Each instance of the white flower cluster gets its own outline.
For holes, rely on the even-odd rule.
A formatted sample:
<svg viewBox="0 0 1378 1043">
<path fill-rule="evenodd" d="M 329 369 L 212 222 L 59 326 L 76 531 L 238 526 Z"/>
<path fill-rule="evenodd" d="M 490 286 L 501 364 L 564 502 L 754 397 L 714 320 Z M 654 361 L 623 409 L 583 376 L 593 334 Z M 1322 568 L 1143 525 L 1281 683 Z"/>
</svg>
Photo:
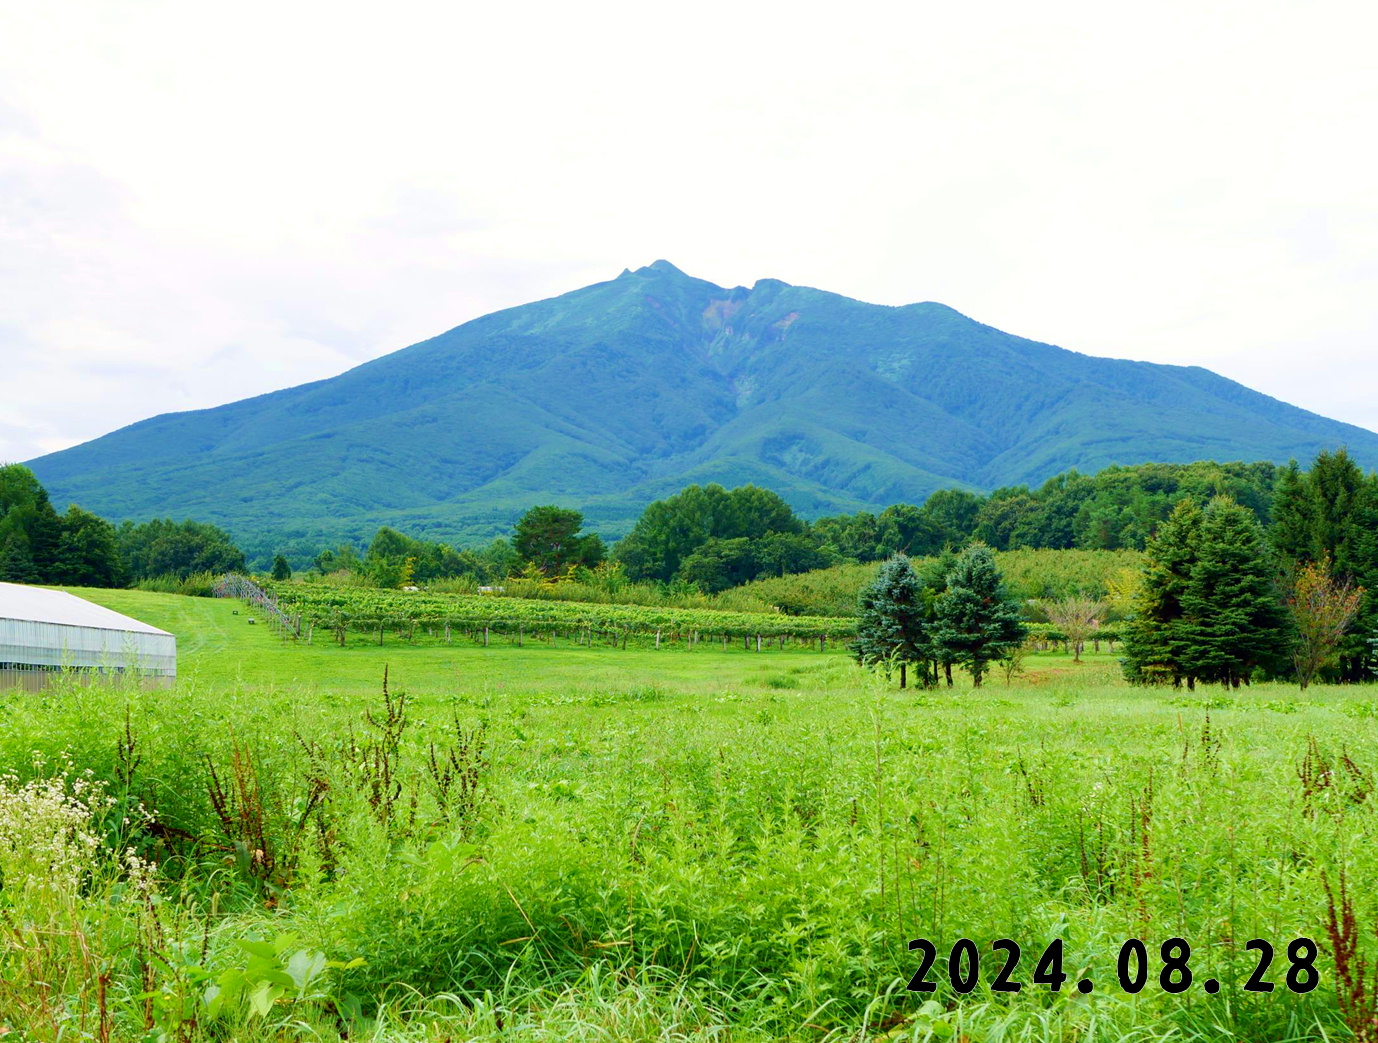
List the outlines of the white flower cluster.
<svg viewBox="0 0 1378 1043">
<path fill-rule="evenodd" d="M 100 839 L 91 830 L 92 809 L 106 802 L 102 789 L 83 776 L 72 779 L 66 772 L 52 777 L 37 779 L 21 785 L 15 775 L 0 775 L 0 882 L 12 900 L 36 891 L 74 893 L 100 846 Z"/>
</svg>

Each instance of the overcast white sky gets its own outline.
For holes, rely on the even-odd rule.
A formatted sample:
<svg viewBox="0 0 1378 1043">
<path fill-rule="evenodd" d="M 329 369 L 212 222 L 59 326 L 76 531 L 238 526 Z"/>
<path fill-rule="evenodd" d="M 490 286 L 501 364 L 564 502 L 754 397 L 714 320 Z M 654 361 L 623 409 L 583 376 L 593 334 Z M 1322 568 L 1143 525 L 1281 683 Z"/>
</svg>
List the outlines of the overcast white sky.
<svg viewBox="0 0 1378 1043">
<path fill-rule="evenodd" d="M 353 3 L 0 0 L 0 462 L 60 449 L 156 413 L 209 406 L 330 375 L 493 310 L 565 291 L 665 257 L 688 272 L 729 286 L 769 276 L 884 303 L 940 300 L 988 324 L 1087 353 L 1202 365 L 1312 410 L 1378 430 L 1378 78 L 1373 4 L 1354 2 L 912 3 Z"/>
</svg>

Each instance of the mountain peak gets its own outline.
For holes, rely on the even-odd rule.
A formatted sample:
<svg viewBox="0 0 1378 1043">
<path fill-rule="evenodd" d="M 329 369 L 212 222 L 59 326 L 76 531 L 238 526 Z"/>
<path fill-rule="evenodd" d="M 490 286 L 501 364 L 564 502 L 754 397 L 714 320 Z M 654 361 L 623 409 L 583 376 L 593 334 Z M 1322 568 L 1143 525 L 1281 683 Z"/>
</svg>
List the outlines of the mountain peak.
<svg viewBox="0 0 1378 1043">
<path fill-rule="evenodd" d="M 209 410 L 158 417 L 31 463 L 56 502 L 77 502 L 114 520 L 190 515 L 225 526 L 260 558 L 290 531 L 303 550 L 370 536 L 380 523 L 454 542 L 475 542 L 503 532 L 532 503 L 556 502 L 584 510 L 589 523 L 616 537 L 649 502 L 692 482 L 751 483 L 774 489 L 807 516 L 921 501 L 937 488 L 1033 484 L 1061 471 L 1157 461 L 1302 459 L 1344 443 L 1364 466 L 1378 464 L 1378 435 L 1283 404 L 1204 371 L 1080 355 L 1006 334 L 934 302 L 889 308 L 771 279 L 729 289 L 689 276 L 665 259 L 624 275 L 613 293 L 589 288 L 478 319 L 336 377 Z"/>
</svg>

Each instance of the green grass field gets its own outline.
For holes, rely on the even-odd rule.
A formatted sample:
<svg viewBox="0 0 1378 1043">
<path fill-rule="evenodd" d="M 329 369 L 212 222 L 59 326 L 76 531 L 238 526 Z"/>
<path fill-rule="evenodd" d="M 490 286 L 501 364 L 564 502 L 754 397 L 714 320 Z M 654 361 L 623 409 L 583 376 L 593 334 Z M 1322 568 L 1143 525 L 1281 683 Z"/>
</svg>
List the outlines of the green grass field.
<svg viewBox="0 0 1378 1043">
<path fill-rule="evenodd" d="M 839 652 L 589 648 L 286 644 L 236 603 L 125 591 L 79 592 L 178 635 L 181 677 L 169 692 L 74 686 L 0 697 L 0 765 L 12 774 L 0 796 L 1 915 L 10 929 L 0 956 L 0 1027 L 25 1039 L 665 1039 L 1270 1040 L 1347 1038 L 1327 924 L 1327 891 L 1346 873 L 1360 950 L 1373 951 L 1378 692 L 1371 688 L 1149 690 L 1125 686 L 1112 657 L 1033 656 L 1013 685 L 898 692 Z M 90 855 L 58 809 L 19 788 L 68 764 L 69 784 L 88 770 L 114 803 L 89 828 L 102 846 Z M 1159 944 L 1176 935 L 1189 941 L 1196 984 L 1177 996 L 1159 988 Z M 1301 996 L 1286 989 L 1287 944 L 1302 935 L 1321 942 L 1318 987 Z M 1135 936 L 1148 942 L 1149 984 L 1135 996 L 1116 984 L 1120 944 Z M 960 995 L 948 984 L 947 951 L 964 936 L 981 952 L 980 984 Z M 913 937 L 936 943 L 935 994 L 909 994 Z M 1022 945 L 1018 993 L 991 991 L 1000 937 Z M 1040 953 L 1060 937 L 1069 981 L 1056 993 L 1032 981 Z M 1257 937 L 1273 943 L 1272 994 L 1244 991 L 1258 958 L 1244 944 Z M 160 866 L 154 883 L 98 852 L 127 846 Z M 64 857 L 83 864 L 63 886 Z M 391 712 L 380 690 L 388 667 Z M 158 816 L 141 825 L 136 803 Z"/>
</svg>

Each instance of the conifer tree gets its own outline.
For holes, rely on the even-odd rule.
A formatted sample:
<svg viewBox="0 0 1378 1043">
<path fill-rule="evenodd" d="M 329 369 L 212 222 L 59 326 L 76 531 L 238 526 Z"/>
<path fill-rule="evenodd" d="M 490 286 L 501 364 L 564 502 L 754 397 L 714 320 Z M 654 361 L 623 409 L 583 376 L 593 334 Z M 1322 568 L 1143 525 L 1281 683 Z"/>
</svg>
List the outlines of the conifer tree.
<svg viewBox="0 0 1378 1043">
<path fill-rule="evenodd" d="M 1131 681 L 1144 682 L 1169 681 L 1176 687 L 1185 679 L 1194 688 L 1195 679 L 1186 662 L 1184 643 L 1186 625 L 1183 599 L 1198 557 L 1202 516 L 1200 508 L 1191 499 L 1182 499 L 1148 542 L 1141 578 L 1134 600 L 1133 615 L 1125 630 L 1125 674 Z"/>
<path fill-rule="evenodd" d="M 1259 666 L 1277 666 L 1289 652 L 1288 632 L 1263 534 L 1253 514 L 1227 497 L 1217 497 L 1202 514 L 1197 559 L 1180 600 L 1185 618 L 1181 650 L 1182 664 L 1189 675 L 1236 687 Z"/>
<path fill-rule="evenodd" d="M 271 578 L 275 581 L 284 581 L 290 579 L 292 575 L 292 571 L 289 563 L 283 554 L 278 554 L 274 557 L 271 574 Z"/>
<path fill-rule="evenodd" d="M 980 686 L 988 664 L 1001 658 L 1010 648 L 1023 642 L 1028 630 L 1021 620 L 1019 608 L 1008 592 L 990 549 L 982 544 L 974 544 L 962 554 L 947 578 L 947 592 L 935 603 L 934 642 L 950 661 L 964 665 L 970 670 L 975 688 Z"/>
<path fill-rule="evenodd" d="M 898 553 L 881 565 L 875 579 L 860 594 L 856 641 L 850 646 L 862 665 L 882 664 L 888 675 L 890 663 L 897 662 L 900 670 L 900 688 L 906 687 L 908 664 L 926 663 L 928 656 L 925 628 L 927 605 L 924 588 L 908 557 Z"/>
<path fill-rule="evenodd" d="M 945 548 L 942 553 L 919 563 L 915 568 L 925 592 L 929 630 L 927 649 L 929 658 L 926 669 L 931 675 L 932 683 L 936 685 L 941 671 L 949 688 L 954 686 L 952 667 L 954 660 L 951 652 L 934 640 L 932 634 L 936 602 L 947 589 L 947 579 L 957 563 L 957 555 L 949 548 Z"/>
<path fill-rule="evenodd" d="M 43 578 L 36 568 L 27 540 L 22 533 L 12 532 L 0 538 L 0 582 L 27 583 L 40 583 Z"/>
<path fill-rule="evenodd" d="M 1295 561 L 1310 560 L 1314 552 L 1315 540 L 1315 499 L 1307 477 L 1293 458 L 1279 475 L 1271 510 L 1270 544 L 1277 553 Z"/>
<path fill-rule="evenodd" d="M 1315 461 L 1308 476 L 1313 492 L 1315 517 L 1314 538 L 1310 559 L 1314 560 L 1329 554 L 1336 575 L 1352 579 L 1362 570 L 1361 553 L 1362 535 L 1358 528 L 1365 490 L 1365 475 L 1344 449 L 1335 453 L 1321 452 Z"/>
</svg>

